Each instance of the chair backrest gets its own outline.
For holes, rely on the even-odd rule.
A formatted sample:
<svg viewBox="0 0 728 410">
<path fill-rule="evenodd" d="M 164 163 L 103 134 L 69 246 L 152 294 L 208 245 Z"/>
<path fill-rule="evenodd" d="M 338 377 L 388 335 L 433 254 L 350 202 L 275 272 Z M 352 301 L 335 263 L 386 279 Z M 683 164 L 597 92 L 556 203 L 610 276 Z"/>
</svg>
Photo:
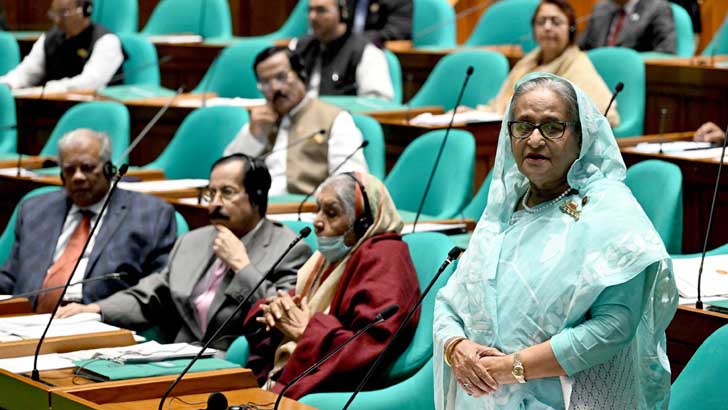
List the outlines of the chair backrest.
<svg viewBox="0 0 728 410">
<path fill-rule="evenodd" d="M 146 37 L 136 34 L 119 34 L 122 46 L 127 54 L 127 58 L 124 62 L 123 67 L 124 76 L 123 83 L 129 85 L 147 85 L 160 86 L 160 72 L 157 52 L 155 47 Z"/>
<path fill-rule="evenodd" d="M 520 44 L 524 52 L 530 52 L 536 45 L 532 30 L 531 20 L 540 0 L 509 0 L 497 2 L 491 5 L 483 14 L 464 45 L 468 46 L 514 44 Z"/>
<path fill-rule="evenodd" d="M 8 87 L 0 86 L 0 155 L 5 154 L 13 154 L 17 153 L 17 130 L 11 127 L 16 124 L 16 111 L 14 97 Z M 0 34 L 6 34 L 1 32 L 0 32 Z"/>
<path fill-rule="evenodd" d="M 4 75 L 19 64 L 20 60 L 20 50 L 17 41 L 14 36 L 6 32 L 0 31 L 0 56 L 3 56 L 0 59 L 0 75 Z"/>
<path fill-rule="evenodd" d="M 492 172 L 489 172 L 481 186 L 473 198 L 463 211 L 463 217 L 466 218 L 473 219 L 477 223 L 482 215 L 487 204 L 488 194 L 492 179 Z"/>
<path fill-rule="evenodd" d="M 275 31 L 265 35 L 256 37 L 258 38 L 270 40 L 287 39 L 300 37 L 306 34 L 309 28 L 307 13 L 308 13 L 308 0 L 298 0 L 297 4 L 291 12 L 286 20 L 280 28 Z"/>
<path fill-rule="evenodd" d="M 471 133 L 463 130 L 451 130 L 422 210 L 423 214 L 439 218 L 451 218 L 458 215 L 472 195 L 475 151 L 475 140 Z M 413 212 L 418 210 L 426 185 L 445 134 L 445 130 L 435 130 L 422 135 L 407 146 L 386 178 L 385 183 L 397 208 Z"/>
<path fill-rule="evenodd" d="M 177 229 L 177 237 L 178 237 L 188 232 L 189 232 L 189 227 L 184 217 L 177 211 L 175 211 L 175 218 Z"/>
<path fill-rule="evenodd" d="M 314 233 L 314 228 L 312 223 L 310 222 L 294 220 L 285 220 L 280 222 L 285 225 L 293 231 L 297 233 L 304 227 L 309 227 L 311 230 L 311 232 L 304 240 L 314 253 L 317 249 L 317 242 L 316 237 Z"/>
<path fill-rule="evenodd" d="M 5 228 L 0 236 L 0 265 L 4 264 L 7 259 L 10 255 L 15 238 L 15 227 L 18 209 L 22 202 L 31 197 L 42 194 L 58 190 L 61 187 L 55 186 L 47 186 L 45 187 L 37 188 L 25 194 L 21 200 L 18 203 L 12 213 Z"/>
<path fill-rule="evenodd" d="M 227 0 L 161 0 L 154 9 L 142 33 L 149 35 L 156 35 L 182 33 L 190 33 L 197 34 L 205 38 L 228 39 L 232 37 L 232 26 L 230 9 Z"/>
<path fill-rule="evenodd" d="M 240 130 L 248 121 L 248 113 L 244 108 L 229 106 L 216 106 L 197 109 L 188 114 L 163 152 L 151 163 L 143 167 L 147 169 L 162 169 L 167 179 L 196 178 L 205 179 L 209 177 L 210 168 L 214 161 L 221 157 L 225 148 L 234 138 Z"/>
<path fill-rule="evenodd" d="M 469 80 L 462 99 L 461 105 L 474 107 L 478 104 L 484 104 L 496 95 L 508 75 L 509 67 L 508 61 L 501 53 L 485 50 L 463 50 L 445 56 L 437 63 L 425 82 L 417 93 L 407 104 L 412 107 L 434 105 L 441 105 L 447 110 L 454 108 L 458 96 L 469 65 L 473 66 L 474 72 Z"/>
<path fill-rule="evenodd" d="M 192 93 L 216 92 L 220 97 L 229 98 L 239 97 L 244 98 L 263 98 L 262 94 L 258 89 L 253 63 L 257 54 L 265 48 L 272 45 L 271 41 L 255 39 L 243 41 L 225 48 L 212 64 L 201 81 Z"/>
<path fill-rule="evenodd" d="M 112 152 L 112 161 L 116 162 L 118 158 L 128 146 L 130 142 L 130 119 L 128 109 L 122 104 L 110 101 L 96 101 L 80 103 L 66 111 L 56 125 L 45 145 L 40 152 L 40 156 L 58 156 L 58 140 L 68 132 L 81 128 L 87 128 L 107 134 L 111 138 Z"/>
<path fill-rule="evenodd" d="M 670 2 L 670 5 L 672 10 L 676 33 L 676 55 L 680 57 L 690 57 L 694 55 L 695 49 L 693 27 L 691 19 L 686 10 L 680 5 Z"/>
<path fill-rule="evenodd" d="M 387 49 L 383 50 L 387 60 L 389 71 L 390 76 L 392 83 L 394 93 L 392 102 L 399 104 L 401 104 L 403 96 L 402 81 L 402 71 L 400 63 L 397 56 L 394 53 Z"/>
<path fill-rule="evenodd" d="M 668 410 L 710 410 L 724 408 L 728 402 L 728 391 L 725 387 L 726 381 L 726 375 L 725 370 L 728 366 L 728 328 L 728 324 L 713 332 L 700 346 L 672 385 Z"/>
<path fill-rule="evenodd" d="M 408 347 L 398 358 L 388 370 L 388 378 L 392 381 L 400 380 L 411 375 L 425 364 L 432 356 L 433 343 L 432 338 L 432 326 L 434 311 L 434 303 L 438 290 L 447 283 L 449 277 L 453 271 L 452 264 L 440 277 L 422 302 L 420 316 L 414 336 Z M 436 273 L 438 268 L 443 262 L 454 245 L 450 238 L 440 233 L 426 232 L 411 234 L 404 236 L 404 241 L 408 244 L 410 253 L 418 276 L 420 291 L 424 291 Z"/>
<path fill-rule="evenodd" d="M 455 12 L 449 1 L 445 0 L 413 0 L 412 42 L 414 47 L 456 47 L 456 21 Z"/>
<path fill-rule="evenodd" d="M 100 24 L 109 30 L 117 34 L 135 33 L 138 29 L 138 0 L 94 0 L 94 5 L 91 17 L 92 21 Z"/>
<path fill-rule="evenodd" d="M 682 172 L 677 165 L 659 160 L 646 160 L 631 166 L 627 171 L 625 183 L 630 189 L 662 238 L 668 253 L 677 254 L 681 253 L 683 218 L 682 189 Z"/>
<path fill-rule="evenodd" d="M 592 63 L 609 88 L 613 91 L 616 84 L 620 81 L 624 83 L 624 89 L 617 97 L 617 108 L 620 115 L 620 125 L 613 130 L 615 137 L 639 136 L 644 133 L 645 99 L 645 68 L 644 61 L 637 52 L 631 49 L 618 47 L 605 47 L 589 50 L 587 53 Z M 620 64 L 614 64 L 616 60 Z"/>
<path fill-rule="evenodd" d="M 728 14 L 727 14 L 721 26 L 715 33 L 711 41 L 705 48 L 702 53 L 703 56 L 707 56 L 724 54 L 728 54 Z"/>
<path fill-rule="evenodd" d="M 364 155 L 370 173 L 383 181 L 385 174 L 385 145 L 383 133 L 381 126 L 378 121 L 369 116 L 362 114 L 352 114 L 355 124 L 362 134 L 364 140 L 369 141 L 369 144 L 364 149 Z"/>
</svg>

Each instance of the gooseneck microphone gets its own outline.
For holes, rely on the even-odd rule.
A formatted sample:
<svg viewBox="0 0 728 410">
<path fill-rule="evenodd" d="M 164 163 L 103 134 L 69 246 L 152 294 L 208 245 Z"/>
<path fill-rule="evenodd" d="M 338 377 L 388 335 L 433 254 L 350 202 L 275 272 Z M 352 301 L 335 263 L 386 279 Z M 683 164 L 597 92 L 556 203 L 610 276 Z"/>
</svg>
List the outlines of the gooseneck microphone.
<svg viewBox="0 0 728 410">
<path fill-rule="evenodd" d="M 295 146 L 303 143 L 316 137 L 325 136 L 327 130 L 323 129 L 320 129 L 304 137 L 296 139 L 285 146 L 281 148 L 273 150 L 265 154 L 256 157 L 255 159 L 264 160 L 271 155 L 279 152 L 286 151 L 291 148 Z"/>
<path fill-rule="evenodd" d="M 329 174 L 329 176 L 335 175 L 337 171 L 357 153 L 361 149 L 365 148 L 369 144 L 369 140 L 363 140 L 361 144 L 353 151 L 342 160 Z M 301 222 L 301 215 L 303 207 L 306 201 L 316 192 L 317 187 L 313 190 L 306 194 L 299 204 L 297 211 L 297 220 Z"/>
<path fill-rule="evenodd" d="M 662 107 L 660 110 L 659 134 L 659 154 L 663 154 L 663 148 L 664 136 L 665 124 L 668 112 L 667 108 Z"/>
<path fill-rule="evenodd" d="M 47 324 L 37 344 L 34 355 L 33 362 L 33 367 L 31 379 L 35 381 L 40 381 L 39 372 L 37 366 L 38 358 L 42 344 L 51 325 L 52 321 L 56 314 L 71 282 L 73 275 L 77 269 L 96 230 L 117 188 L 119 182 L 126 172 L 128 168 L 128 164 L 123 164 L 119 169 L 112 182 L 110 190 L 104 201 L 102 206 L 85 242 L 78 258 L 57 300 L 50 316 Z"/>
<path fill-rule="evenodd" d="M 127 273 L 122 272 L 120 273 L 112 273 L 100 276 L 85 279 L 68 284 L 68 287 L 97 281 L 117 280 L 127 275 Z M 23 293 L 16 294 L 9 298 L 3 300 L 10 300 L 22 298 L 35 296 L 44 293 L 64 288 L 66 285 L 60 285 L 58 286 L 38 289 L 36 290 Z"/>
<path fill-rule="evenodd" d="M 407 313 L 405 317 L 391 338 L 377 358 L 369 368 L 363 379 L 356 388 L 345 405 L 341 410 L 347 410 L 358 394 L 365 386 L 376 370 L 390 348 L 403 330 L 406 325 L 415 313 L 443 272 L 453 261 L 457 260 L 463 251 L 463 249 L 456 246 L 449 251 L 448 255 L 415 304 Z"/>
<path fill-rule="evenodd" d="M 417 224 L 422 211 L 435 174 L 447 141 L 448 137 L 453 125 L 455 115 L 462 99 L 465 90 L 469 80 L 474 71 L 472 64 L 467 69 L 465 78 L 463 82 L 457 99 L 453 109 L 451 119 L 446 130 L 438 151 L 420 203 L 414 221 L 412 231 L 414 233 Z"/>
<path fill-rule="evenodd" d="M 610 100 L 608 105 L 604 113 L 605 118 L 606 117 L 612 105 L 619 93 L 623 90 L 624 86 L 623 82 L 618 82 L 615 87 L 615 89 Z"/>
<path fill-rule="evenodd" d="M 711 231 L 715 205 L 720 182 L 720 178 L 722 170 L 723 163 L 725 159 L 726 145 L 728 141 L 728 128 L 727 126 L 724 137 L 721 154 L 719 158 L 719 163 L 713 195 L 711 203 L 708 223 L 704 241 L 698 275 L 697 290 L 698 294 L 696 304 L 697 309 L 703 309 L 703 303 L 701 297 L 701 283 L 704 261 L 706 254 L 708 242 Z"/>
<path fill-rule="evenodd" d="M 319 360 L 301 373 L 287 384 L 279 393 L 273 408 L 274 410 L 278 409 L 281 401 L 286 392 L 296 383 L 304 377 L 316 370 L 325 362 L 341 350 L 350 343 L 366 332 L 372 327 L 386 320 L 392 316 L 398 311 L 399 307 L 397 304 L 392 304 L 383 309 L 373 320 Z"/>
<path fill-rule="evenodd" d="M 311 228 L 305 226 L 299 232 L 295 239 L 290 243 L 286 249 L 274 263 L 265 275 L 264 274 L 242 301 L 240 301 L 233 311 L 228 317 L 216 330 L 203 345 L 195 357 L 187 365 L 164 393 L 160 400 L 158 409 L 163 410 L 163 406 L 166 399 L 174 388 L 190 369 L 194 363 L 198 360 L 213 341 L 215 341 L 221 332 L 232 320 L 243 307 L 262 284 L 268 278 L 283 259 L 293 248 L 299 242 L 311 233 Z M 217 393 L 221 395 L 222 393 Z"/>
</svg>

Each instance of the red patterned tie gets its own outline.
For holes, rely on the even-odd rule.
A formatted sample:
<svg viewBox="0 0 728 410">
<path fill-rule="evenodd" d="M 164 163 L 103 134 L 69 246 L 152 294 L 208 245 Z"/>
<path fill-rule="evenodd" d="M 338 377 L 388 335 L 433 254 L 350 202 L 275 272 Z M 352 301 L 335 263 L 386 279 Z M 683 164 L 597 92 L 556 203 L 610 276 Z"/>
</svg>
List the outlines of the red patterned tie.
<svg viewBox="0 0 728 410">
<path fill-rule="evenodd" d="M 625 9 L 620 9 L 617 16 L 616 20 L 612 27 L 612 29 L 609 36 L 607 46 L 616 46 L 618 38 L 623 26 L 626 15 Z"/>
</svg>

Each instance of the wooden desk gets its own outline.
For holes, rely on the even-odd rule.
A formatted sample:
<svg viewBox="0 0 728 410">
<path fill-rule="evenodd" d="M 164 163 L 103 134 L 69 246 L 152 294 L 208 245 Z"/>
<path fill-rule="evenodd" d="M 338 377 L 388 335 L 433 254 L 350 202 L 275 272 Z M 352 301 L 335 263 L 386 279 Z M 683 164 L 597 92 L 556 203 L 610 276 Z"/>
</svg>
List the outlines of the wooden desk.
<svg viewBox="0 0 728 410">
<path fill-rule="evenodd" d="M 0 317 L 5 316 L 13 316 L 27 314 L 32 314 L 33 312 L 32 306 L 27 298 L 20 298 L 14 299 L 4 300 L 0 301 Z"/>
<path fill-rule="evenodd" d="M 728 324 L 728 315 L 720 313 L 703 310 L 699 310 L 690 305 L 680 305 L 672 321 L 666 330 L 667 342 L 667 352 L 671 367 L 673 380 L 677 377 L 703 341 L 716 330 L 724 325 Z"/>
<path fill-rule="evenodd" d="M 54 353 L 61 353 L 79 350 L 95 349 L 98 348 L 128 346 L 136 343 L 130 330 L 119 329 L 115 331 L 92 333 L 69 336 L 47 337 L 44 341 L 41 347 L 41 354 Z M 33 355 L 37 345 L 38 339 L 29 339 L 12 342 L 6 342 L 0 343 L 0 358 L 9 358 L 27 356 Z"/>
<path fill-rule="evenodd" d="M 693 132 L 666 134 L 662 137 L 653 135 L 636 138 L 622 138 L 618 140 L 625 162 L 628 166 L 647 159 L 658 159 L 670 162 L 679 166 L 682 172 L 683 180 L 683 253 L 693 253 L 702 251 L 703 244 L 719 162 L 715 160 L 677 158 L 668 154 L 647 154 L 630 151 L 629 147 L 639 142 L 650 141 L 654 142 L 663 141 L 691 139 Z M 728 174 L 725 166 L 716 201 L 713 223 L 713 229 L 709 240 L 708 249 L 728 243 L 728 232 L 725 228 L 728 224 Z"/>
</svg>

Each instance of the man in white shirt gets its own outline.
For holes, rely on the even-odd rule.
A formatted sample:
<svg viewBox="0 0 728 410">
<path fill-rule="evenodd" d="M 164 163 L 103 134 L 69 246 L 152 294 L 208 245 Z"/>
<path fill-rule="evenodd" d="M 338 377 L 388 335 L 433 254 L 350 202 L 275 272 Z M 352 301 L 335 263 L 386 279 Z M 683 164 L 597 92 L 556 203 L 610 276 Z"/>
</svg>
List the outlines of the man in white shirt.
<svg viewBox="0 0 728 410">
<path fill-rule="evenodd" d="M 259 88 L 263 93 L 267 101 L 266 105 L 252 108 L 250 114 L 250 123 L 245 125 L 225 150 L 225 154 L 242 153 L 252 156 L 265 156 L 265 162 L 271 174 L 272 182 L 269 195 L 277 195 L 288 193 L 309 194 L 336 169 L 340 172 L 357 171 L 364 172 L 368 170 L 363 153 L 357 148 L 361 146 L 363 139 L 350 114 L 336 107 L 306 95 L 304 69 L 299 59 L 284 47 L 270 47 L 259 54 L 255 59 L 254 66 Z"/>
<path fill-rule="evenodd" d="M 121 67 L 124 60 L 124 54 L 119 38 L 100 25 L 92 23 L 90 19 L 93 5 L 90 0 L 54 0 L 47 15 L 54 23 L 54 27 L 39 38 L 33 46 L 30 52 L 16 68 L 0 78 L 0 82 L 14 89 L 44 85 L 44 90 L 61 92 L 69 90 L 85 89 L 94 90 L 104 87 L 114 78 L 120 79 Z"/>
<path fill-rule="evenodd" d="M 385 53 L 371 43 L 364 34 L 352 32 L 348 8 L 345 0 L 309 0 L 309 9 L 308 18 L 312 34 L 291 41 L 289 46 L 303 61 L 308 80 L 308 89 L 312 96 L 325 95 L 352 95 L 376 97 L 391 101 L 394 94 Z"/>
</svg>

